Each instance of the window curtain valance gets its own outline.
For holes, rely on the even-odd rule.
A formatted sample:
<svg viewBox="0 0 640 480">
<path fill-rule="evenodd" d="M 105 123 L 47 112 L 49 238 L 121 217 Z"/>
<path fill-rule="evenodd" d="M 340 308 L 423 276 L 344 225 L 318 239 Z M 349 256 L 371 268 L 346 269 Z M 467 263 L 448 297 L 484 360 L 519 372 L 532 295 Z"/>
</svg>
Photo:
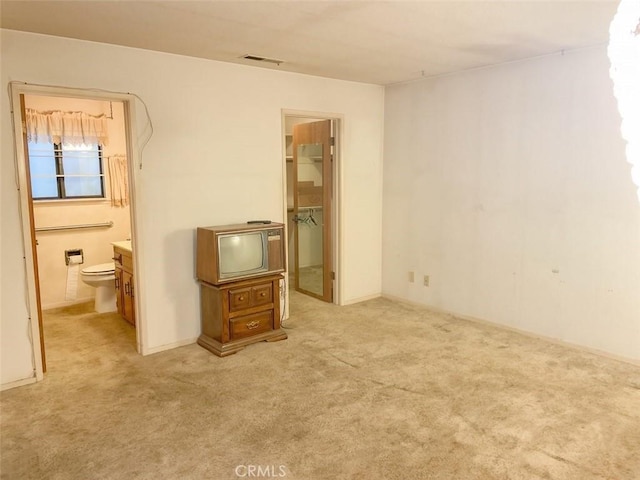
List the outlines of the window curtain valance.
<svg viewBox="0 0 640 480">
<path fill-rule="evenodd" d="M 96 116 L 81 112 L 46 111 L 42 112 L 34 109 L 26 109 L 26 119 L 27 137 L 29 141 L 37 142 L 62 143 L 71 145 L 92 144 L 97 144 L 104 146 L 108 144 L 108 135 L 107 118 L 104 114 Z"/>
</svg>

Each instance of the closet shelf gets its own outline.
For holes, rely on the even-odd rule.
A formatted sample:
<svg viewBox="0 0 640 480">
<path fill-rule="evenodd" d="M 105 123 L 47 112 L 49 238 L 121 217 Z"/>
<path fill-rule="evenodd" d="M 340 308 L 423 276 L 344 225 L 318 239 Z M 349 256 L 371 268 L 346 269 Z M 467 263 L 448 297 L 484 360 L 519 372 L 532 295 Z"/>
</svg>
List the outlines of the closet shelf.
<svg viewBox="0 0 640 480">
<path fill-rule="evenodd" d="M 318 210 L 322 210 L 323 208 L 321 205 L 319 206 L 310 206 L 298 207 L 298 211 Z M 287 212 L 293 212 L 294 210 L 294 208 L 289 206 L 287 208 Z"/>
</svg>

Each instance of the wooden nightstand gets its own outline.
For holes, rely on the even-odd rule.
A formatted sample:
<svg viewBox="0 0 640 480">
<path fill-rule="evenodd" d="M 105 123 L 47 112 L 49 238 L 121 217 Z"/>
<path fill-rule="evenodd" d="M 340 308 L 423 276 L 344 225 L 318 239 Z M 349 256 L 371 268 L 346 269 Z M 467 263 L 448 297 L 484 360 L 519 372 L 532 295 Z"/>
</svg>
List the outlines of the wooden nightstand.
<svg viewBox="0 0 640 480">
<path fill-rule="evenodd" d="M 213 285 L 200 280 L 201 300 L 201 320 L 202 332 L 197 343 L 220 357 L 235 353 L 250 344 L 262 341 L 274 341 L 286 339 L 287 335 L 280 327 L 280 292 L 279 285 L 283 275 L 277 274 L 218 285 Z"/>
</svg>

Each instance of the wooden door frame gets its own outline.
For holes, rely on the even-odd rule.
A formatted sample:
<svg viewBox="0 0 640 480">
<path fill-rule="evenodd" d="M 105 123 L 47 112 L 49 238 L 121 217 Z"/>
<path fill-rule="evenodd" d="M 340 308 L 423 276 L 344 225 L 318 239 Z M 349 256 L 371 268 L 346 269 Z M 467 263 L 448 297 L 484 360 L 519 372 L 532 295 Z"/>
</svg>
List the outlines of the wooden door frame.
<svg viewBox="0 0 640 480">
<path fill-rule="evenodd" d="M 332 249 L 333 255 L 331 268 L 335 273 L 333 303 L 342 306 L 343 292 L 342 256 L 343 248 L 343 220 L 341 199 L 343 198 L 342 140 L 344 133 L 344 118 L 342 114 L 336 113 L 283 109 L 281 113 L 281 123 L 283 183 L 283 215 L 285 227 L 285 234 L 287 241 L 286 255 L 288 268 L 285 277 L 284 319 L 289 317 L 289 291 L 288 270 L 292 268 L 288 256 L 288 246 L 289 230 L 287 210 L 287 177 L 286 154 L 286 119 L 290 117 L 319 120 L 332 120 L 333 124 L 335 142 L 334 146 L 333 173 L 332 228 Z"/>
<path fill-rule="evenodd" d="M 137 215 L 136 205 L 138 198 L 136 187 L 136 172 L 134 166 L 140 164 L 139 151 L 133 129 L 136 124 L 135 96 L 123 93 L 52 86 L 35 85 L 19 82 L 10 82 L 11 114 L 13 119 L 15 163 L 19 194 L 19 214 L 21 219 L 28 301 L 28 311 L 32 344 L 35 382 L 43 379 L 45 370 L 41 312 L 39 306 L 40 301 L 33 210 L 33 202 L 30 191 L 29 174 L 26 169 L 28 158 L 24 140 L 23 127 L 24 118 L 20 106 L 23 95 L 37 95 L 53 97 L 78 98 L 102 101 L 117 101 L 123 103 L 126 138 L 126 149 L 128 164 L 130 202 L 129 206 L 132 238 L 134 269 L 142 272 L 139 243 L 141 222 Z M 138 353 L 144 353 L 144 343 L 147 336 L 146 323 L 142 314 L 142 301 L 137 301 L 136 306 L 136 315 L 139 320 L 136 330 L 136 345 Z M 140 299 L 141 287 L 140 274 L 134 277 L 135 288 Z"/>
</svg>

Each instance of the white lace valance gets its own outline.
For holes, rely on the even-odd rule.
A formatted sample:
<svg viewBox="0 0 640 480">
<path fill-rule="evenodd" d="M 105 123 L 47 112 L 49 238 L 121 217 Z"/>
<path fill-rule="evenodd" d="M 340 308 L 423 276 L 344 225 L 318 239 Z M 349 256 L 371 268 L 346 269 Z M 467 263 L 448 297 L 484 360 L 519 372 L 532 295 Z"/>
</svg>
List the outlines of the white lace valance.
<svg viewBox="0 0 640 480">
<path fill-rule="evenodd" d="M 108 144 L 107 116 L 103 115 L 95 116 L 80 112 L 47 111 L 43 112 L 32 109 L 26 109 L 26 119 L 27 137 L 29 141 L 55 143 L 62 143 L 71 145 L 90 144 L 98 144 L 103 146 Z"/>
</svg>

